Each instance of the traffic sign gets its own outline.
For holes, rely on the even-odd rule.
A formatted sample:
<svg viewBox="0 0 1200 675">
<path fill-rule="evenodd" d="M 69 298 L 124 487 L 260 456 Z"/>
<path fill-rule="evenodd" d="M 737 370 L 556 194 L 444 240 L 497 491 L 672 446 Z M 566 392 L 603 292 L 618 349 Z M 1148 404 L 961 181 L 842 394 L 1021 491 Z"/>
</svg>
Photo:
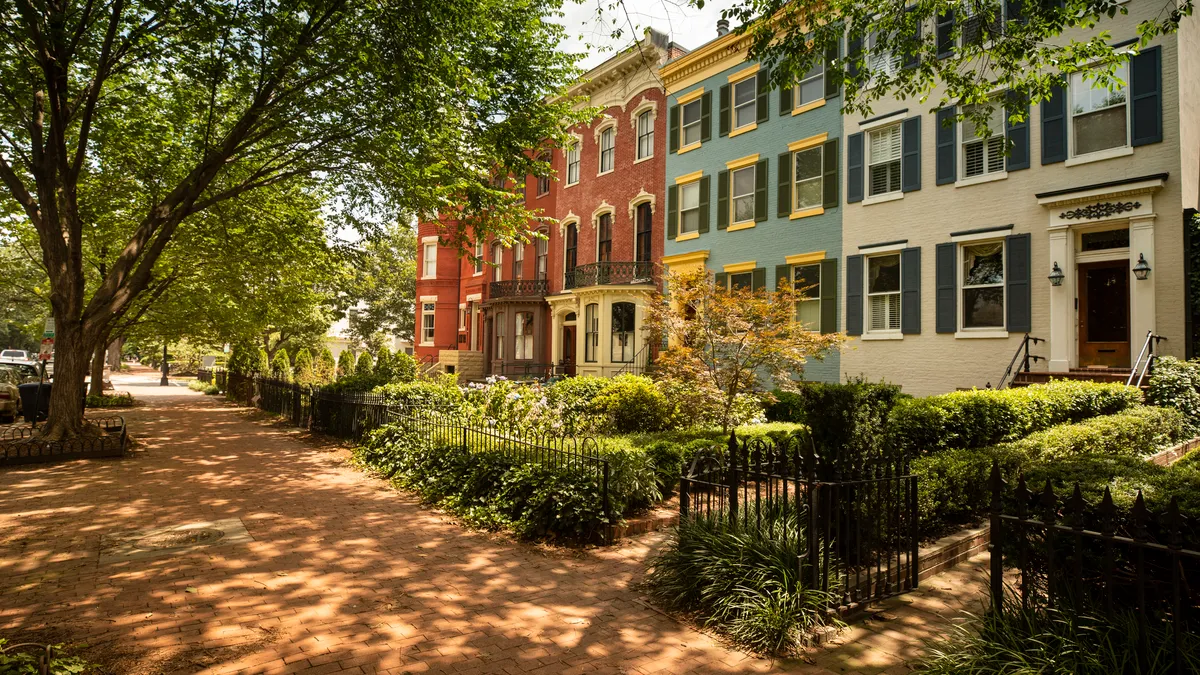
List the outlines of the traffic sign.
<svg viewBox="0 0 1200 675">
<path fill-rule="evenodd" d="M 55 336 L 55 319 L 52 317 L 48 317 L 45 322 L 43 337 L 48 338 L 52 340 Z"/>
<path fill-rule="evenodd" d="M 54 337 L 46 337 L 41 341 L 38 360 L 45 361 L 49 361 L 51 360 L 54 348 Z"/>
</svg>

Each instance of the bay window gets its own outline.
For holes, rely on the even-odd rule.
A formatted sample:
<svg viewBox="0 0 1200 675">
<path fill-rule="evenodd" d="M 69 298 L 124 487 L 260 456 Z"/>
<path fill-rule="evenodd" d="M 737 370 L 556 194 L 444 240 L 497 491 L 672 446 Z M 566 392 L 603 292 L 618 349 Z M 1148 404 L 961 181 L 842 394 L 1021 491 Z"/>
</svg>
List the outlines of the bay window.
<svg viewBox="0 0 1200 675">
<path fill-rule="evenodd" d="M 592 303 L 585 306 L 585 351 L 584 358 L 585 362 L 595 362 L 597 358 L 599 330 L 599 318 L 598 311 L 600 306 L 596 303 Z"/>
</svg>

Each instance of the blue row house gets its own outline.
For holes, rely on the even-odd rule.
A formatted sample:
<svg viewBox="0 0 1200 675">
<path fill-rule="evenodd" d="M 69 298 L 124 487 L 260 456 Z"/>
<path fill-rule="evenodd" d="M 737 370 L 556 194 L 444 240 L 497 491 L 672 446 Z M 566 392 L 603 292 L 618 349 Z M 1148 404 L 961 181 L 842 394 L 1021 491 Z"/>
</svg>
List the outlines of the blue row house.
<svg viewBox="0 0 1200 675">
<path fill-rule="evenodd" d="M 717 286 L 728 288 L 773 288 L 790 279 L 796 289 L 806 289 L 796 306 L 797 319 L 819 332 L 839 331 L 839 260 L 843 257 L 841 196 L 842 128 L 839 87 L 824 76 L 825 64 L 818 64 L 794 86 L 772 91 L 766 66 L 747 60 L 748 36 L 735 36 L 721 20 L 717 38 L 665 64 L 659 71 L 668 95 L 668 154 L 666 159 L 667 211 L 663 265 L 672 273 L 703 267 L 714 274 Z M 839 381 L 841 356 L 834 353 L 822 361 L 810 361 L 803 375 L 806 380 Z"/>
</svg>

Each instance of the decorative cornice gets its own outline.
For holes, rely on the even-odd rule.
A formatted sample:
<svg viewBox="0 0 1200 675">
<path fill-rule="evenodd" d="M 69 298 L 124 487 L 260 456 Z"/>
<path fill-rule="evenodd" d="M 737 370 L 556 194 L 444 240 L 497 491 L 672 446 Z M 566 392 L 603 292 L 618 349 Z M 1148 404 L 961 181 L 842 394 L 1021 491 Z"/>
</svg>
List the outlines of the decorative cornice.
<svg viewBox="0 0 1200 675">
<path fill-rule="evenodd" d="M 752 34 L 739 35 L 733 31 L 685 55 L 669 62 L 659 70 L 665 87 L 670 91 L 673 85 L 685 80 L 692 75 L 731 57 L 740 58 L 739 62 L 743 60 L 752 40 Z"/>
<path fill-rule="evenodd" d="M 594 229 L 597 225 L 598 220 L 600 216 L 606 213 L 613 214 L 615 217 L 615 208 L 605 200 L 602 200 L 601 204 L 593 212 L 591 216 L 591 225 Z"/>
<path fill-rule="evenodd" d="M 1058 217 L 1067 220 L 1082 220 L 1108 217 L 1127 212 L 1131 212 L 1141 207 L 1141 202 L 1102 202 L 1068 211 L 1061 212 Z"/>
<path fill-rule="evenodd" d="M 645 191 L 643 186 L 637 195 L 629 201 L 629 213 L 631 222 L 635 222 L 636 209 L 639 204 L 649 202 L 652 214 L 656 211 L 656 196 Z"/>
</svg>

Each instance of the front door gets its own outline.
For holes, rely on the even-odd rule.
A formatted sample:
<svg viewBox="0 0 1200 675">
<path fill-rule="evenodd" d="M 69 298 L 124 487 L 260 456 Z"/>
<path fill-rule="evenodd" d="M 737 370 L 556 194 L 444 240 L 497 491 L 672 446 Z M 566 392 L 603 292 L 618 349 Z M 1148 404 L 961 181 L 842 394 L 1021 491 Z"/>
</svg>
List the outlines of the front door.
<svg viewBox="0 0 1200 675">
<path fill-rule="evenodd" d="M 1123 260 L 1078 264 L 1079 284 L 1079 366 L 1106 366 L 1116 368 L 1130 368 L 1129 283 L 1130 274 L 1128 262 Z"/>
<path fill-rule="evenodd" d="M 567 325 L 562 327 L 562 352 L 561 365 L 563 369 L 563 374 L 570 376 L 575 376 L 575 325 Z"/>
</svg>

